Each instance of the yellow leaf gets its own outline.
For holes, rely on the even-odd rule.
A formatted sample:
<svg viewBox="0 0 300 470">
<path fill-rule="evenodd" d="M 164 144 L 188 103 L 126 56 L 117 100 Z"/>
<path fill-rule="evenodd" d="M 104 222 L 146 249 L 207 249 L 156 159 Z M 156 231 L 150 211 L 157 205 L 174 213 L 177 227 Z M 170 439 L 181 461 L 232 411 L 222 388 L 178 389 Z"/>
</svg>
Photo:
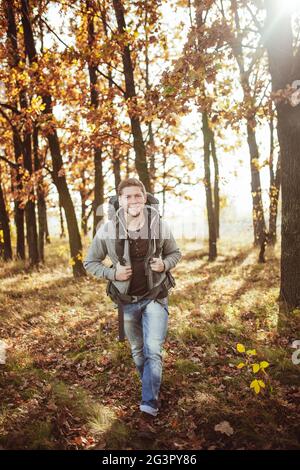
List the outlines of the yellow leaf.
<svg viewBox="0 0 300 470">
<path fill-rule="evenodd" d="M 260 367 L 261 366 L 257 363 L 256 363 L 252 365 L 253 369 L 253 372 L 256 373 L 259 371 Z"/>
<path fill-rule="evenodd" d="M 258 394 L 260 390 L 260 386 L 258 381 L 257 380 L 253 380 L 250 385 L 250 388 L 253 388 L 256 394 Z"/>
<path fill-rule="evenodd" d="M 257 353 L 255 349 L 251 350 L 247 350 L 246 353 L 246 354 L 250 356 L 257 355 Z"/>
<path fill-rule="evenodd" d="M 246 364 L 242 362 L 238 364 L 237 367 L 239 369 L 243 368 L 245 365 Z"/>
<path fill-rule="evenodd" d="M 267 368 L 269 365 L 270 364 L 266 361 L 262 361 L 261 363 L 260 361 L 260 368 L 263 369 Z"/>
<path fill-rule="evenodd" d="M 244 352 L 245 352 L 245 346 L 243 344 L 239 343 L 238 343 L 236 347 L 237 351 L 241 353 Z"/>
<path fill-rule="evenodd" d="M 265 388 L 265 384 L 262 380 L 258 380 L 258 382 L 260 386 L 260 387 Z"/>
</svg>

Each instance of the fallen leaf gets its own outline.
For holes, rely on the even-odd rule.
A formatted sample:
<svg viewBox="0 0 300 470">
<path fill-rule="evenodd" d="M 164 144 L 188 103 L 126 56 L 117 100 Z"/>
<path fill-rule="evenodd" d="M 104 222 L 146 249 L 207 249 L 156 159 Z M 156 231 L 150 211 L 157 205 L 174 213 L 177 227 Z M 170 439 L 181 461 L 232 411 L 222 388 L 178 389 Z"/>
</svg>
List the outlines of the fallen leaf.
<svg viewBox="0 0 300 470">
<path fill-rule="evenodd" d="M 232 435 L 234 432 L 233 428 L 231 426 L 228 421 L 223 421 L 216 425 L 215 424 L 214 430 L 218 432 L 222 432 L 220 433 L 225 434 L 228 436 Z"/>
</svg>

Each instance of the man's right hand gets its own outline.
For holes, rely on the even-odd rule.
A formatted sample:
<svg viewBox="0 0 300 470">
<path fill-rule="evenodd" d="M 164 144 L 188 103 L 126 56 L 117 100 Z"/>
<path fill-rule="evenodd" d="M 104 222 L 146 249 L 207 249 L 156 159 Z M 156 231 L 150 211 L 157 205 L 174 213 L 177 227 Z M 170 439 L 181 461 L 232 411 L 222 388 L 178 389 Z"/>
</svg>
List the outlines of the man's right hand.
<svg viewBox="0 0 300 470">
<path fill-rule="evenodd" d="M 115 276 L 116 280 L 120 281 L 124 281 L 129 279 L 130 278 L 132 274 L 132 270 L 131 266 L 123 266 L 118 262 L 116 266 L 116 274 Z"/>
</svg>

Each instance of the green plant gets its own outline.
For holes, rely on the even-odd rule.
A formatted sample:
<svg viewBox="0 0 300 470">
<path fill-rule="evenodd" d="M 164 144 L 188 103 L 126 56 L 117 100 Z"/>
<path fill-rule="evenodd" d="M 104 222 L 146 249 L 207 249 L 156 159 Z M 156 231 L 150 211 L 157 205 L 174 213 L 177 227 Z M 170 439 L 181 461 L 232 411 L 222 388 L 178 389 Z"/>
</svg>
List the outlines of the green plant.
<svg viewBox="0 0 300 470">
<path fill-rule="evenodd" d="M 246 368 L 250 372 L 257 375 L 253 379 L 250 384 L 250 389 L 253 389 L 256 394 L 259 394 L 262 390 L 266 388 L 266 385 L 262 377 L 268 376 L 265 370 L 270 364 L 265 360 L 258 362 L 253 362 L 253 356 L 257 356 L 257 353 L 255 349 L 250 349 L 246 350 L 245 346 L 239 342 L 236 347 L 238 352 L 244 355 L 244 360 L 237 365 L 237 368 L 240 369 Z"/>
</svg>

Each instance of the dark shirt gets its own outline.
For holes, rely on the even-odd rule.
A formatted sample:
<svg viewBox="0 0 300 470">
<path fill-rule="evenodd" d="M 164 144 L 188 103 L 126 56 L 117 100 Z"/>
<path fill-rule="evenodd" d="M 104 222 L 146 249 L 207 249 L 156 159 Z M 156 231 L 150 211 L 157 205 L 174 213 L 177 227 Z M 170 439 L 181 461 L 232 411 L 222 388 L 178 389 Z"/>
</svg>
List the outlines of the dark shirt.
<svg viewBox="0 0 300 470">
<path fill-rule="evenodd" d="M 145 294 L 149 291 L 148 286 L 147 276 L 145 274 L 145 268 L 144 264 L 146 256 L 148 252 L 149 246 L 149 240 L 147 236 L 146 225 L 145 223 L 140 229 L 134 230 L 128 230 L 130 253 L 131 264 L 132 270 L 132 274 L 128 291 L 128 295 L 134 295 L 141 296 Z M 160 291 L 156 298 L 162 298 L 168 296 L 168 292 L 164 287 L 161 292 Z"/>
<path fill-rule="evenodd" d="M 147 276 L 145 274 L 145 268 L 144 264 L 147 253 L 148 252 L 149 242 L 148 238 L 141 238 L 140 233 L 140 229 L 132 231 L 128 229 L 130 252 L 130 257 L 131 261 L 132 273 L 131 280 L 128 292 L 129 295 L 144 295 L 148 290 Z"/>
</svg>

